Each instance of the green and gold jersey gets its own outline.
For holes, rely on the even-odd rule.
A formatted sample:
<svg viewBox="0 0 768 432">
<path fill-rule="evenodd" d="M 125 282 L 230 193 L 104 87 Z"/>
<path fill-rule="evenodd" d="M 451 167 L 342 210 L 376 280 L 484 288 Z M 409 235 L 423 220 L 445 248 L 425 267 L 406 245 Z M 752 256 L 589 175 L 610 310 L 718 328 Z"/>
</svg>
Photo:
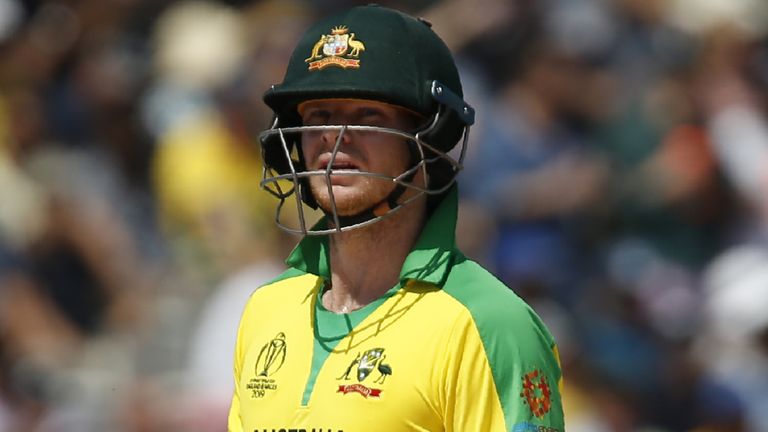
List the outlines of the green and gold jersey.
<svg viewBox="0 0 768 432">
<path fill-rule="evenodd" d="M 343 315 L 326 310 L 319 299 L 328 271 L 327 238 L 305 237 L 288 260 L 291 270 L 252 294 L 242 317 L 236 346 L 234 372 L 236 385 L 229 417 L 229 431 L 258 432 L 471 431 L 564 431 L 559 387 L 561 375 L 555 342 L 535 313 L 513 292 L 455 248 L 456 194 L 454 190 L 434 213 L 401 270 L 401 282 L 372 304 Z"/>
</svg>

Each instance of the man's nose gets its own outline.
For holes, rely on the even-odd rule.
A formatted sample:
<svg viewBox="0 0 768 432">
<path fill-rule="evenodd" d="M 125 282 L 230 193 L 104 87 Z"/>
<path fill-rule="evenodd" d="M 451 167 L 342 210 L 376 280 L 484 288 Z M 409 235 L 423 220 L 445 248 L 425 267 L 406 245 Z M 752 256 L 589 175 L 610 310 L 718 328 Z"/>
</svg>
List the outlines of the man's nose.
<svg viewBox="0 0 768 432">
<path fill-rule="evenodd" d="M 344 145 L 350 141 L 350 134 L 347 125 L 343 125 L 339 127 L 333 127 L 326 129 L 322 131 L 321 136 L 322 142 L 326 148 L 332 149 L 336 147 L 337 143 L 340 147 Z"/>
</svg>

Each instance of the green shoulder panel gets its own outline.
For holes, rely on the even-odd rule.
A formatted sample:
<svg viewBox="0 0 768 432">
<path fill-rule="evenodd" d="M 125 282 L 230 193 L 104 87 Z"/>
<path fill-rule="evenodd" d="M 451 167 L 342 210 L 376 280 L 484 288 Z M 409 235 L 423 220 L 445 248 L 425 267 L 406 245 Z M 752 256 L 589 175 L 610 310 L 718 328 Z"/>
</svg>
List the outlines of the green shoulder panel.
<svg viewBox="0 0 768 432">
<path fill-rule="evenodd" d="M 249 304 L 253 301 L 255 296 L 259 297 L 269 292 L 273 292 L 272 287 L 283 281 L 293 278 L 302 276 L 307 274 L 305 271 L 290 267 L 273 279 L 259 286 L 251 292 L 248 303 L 245 307 L 247 309 Z"/>
<path fill-rule="evenodd" d="M 306 274 L 306 272 L 295 268 L 290 267 L 272 280 L 262 285 L 262 287 L 271 285 L 281 281 Z"/>
<path fill-rule="evenodd" d="M 458 254 L 457 259 L 442 290 L 465 306 L 472 316 L 483 344 L 489 362 L 505 417 L 508 431 L 512 431 L 531 426 L 545 426 L 560 431 L 564 430 L 562 407 L 559 390 L 561 375 L 554 339 L 535 312 L 510 289 L 478 264 Z"/>
</svg>

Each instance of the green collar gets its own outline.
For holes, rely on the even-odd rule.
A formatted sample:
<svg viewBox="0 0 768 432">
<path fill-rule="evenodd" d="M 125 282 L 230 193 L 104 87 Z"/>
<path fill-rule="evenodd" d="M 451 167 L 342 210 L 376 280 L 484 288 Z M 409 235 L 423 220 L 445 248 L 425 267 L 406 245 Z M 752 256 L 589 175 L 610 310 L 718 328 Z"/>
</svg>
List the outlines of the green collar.
<svg viewBox="0 0 768 432">
<path fill-rule="evenodd" d="M 455 233 L 457 216 L 458 198 L 457 187 L 453 186 L 435 210 L 425 225 L 414 247 L 404 261 L 400 274 L 401 282 L 412 279 L 442 286 L 454 261 L 454 257 L 457 253 L 455 242 Z M 315 274 L 327 279 L 330 278 L 328 236 L 305 236 L 285 261 L 289 266 L 308 273 Z M 315 227 L 319 229 L 325 229 L 328 221 L 324 218 Z"/>
</svg>

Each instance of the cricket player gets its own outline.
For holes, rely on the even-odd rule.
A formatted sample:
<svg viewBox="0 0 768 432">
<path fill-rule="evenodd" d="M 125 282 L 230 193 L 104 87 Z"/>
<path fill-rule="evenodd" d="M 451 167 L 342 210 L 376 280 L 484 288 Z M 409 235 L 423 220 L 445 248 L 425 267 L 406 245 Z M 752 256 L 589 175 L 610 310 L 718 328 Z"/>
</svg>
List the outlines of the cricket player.
<svg viewBox="0 0 768 432">
<path fill-rule="evenodd" d="M 427 22 L 387 8 L 373 5 L 354 8 L 318 23 L 305 34 L 294 51 L 283 82 L 268 90 L 263 99 L 275 112 L 273 127 L 260 136 L 265 166 L 263 187 L 281 200 L 276 221 L 282 228 L 305 236 L 287 259 L 288 271 L 253 293 L 242 315 L 235 352 L 234 369 L 235 385 L 228 425 L 231 432 L 498 431 L 564 431 L 560 390 L 561 372 L 554 339 L 534 312 L 510 289 L 456 249 L 454 238 L 457 214 L 456 174 L 460 169 L 475 111 L 464 101 L 459 75 L 449 50 Z M 280 214 L 284 205 L 298 205 L 298 226 L 289 226 Z M 313 226 L 308 226 L 304 207 L 319 209 L 325 216 Z"/>
</svg>

